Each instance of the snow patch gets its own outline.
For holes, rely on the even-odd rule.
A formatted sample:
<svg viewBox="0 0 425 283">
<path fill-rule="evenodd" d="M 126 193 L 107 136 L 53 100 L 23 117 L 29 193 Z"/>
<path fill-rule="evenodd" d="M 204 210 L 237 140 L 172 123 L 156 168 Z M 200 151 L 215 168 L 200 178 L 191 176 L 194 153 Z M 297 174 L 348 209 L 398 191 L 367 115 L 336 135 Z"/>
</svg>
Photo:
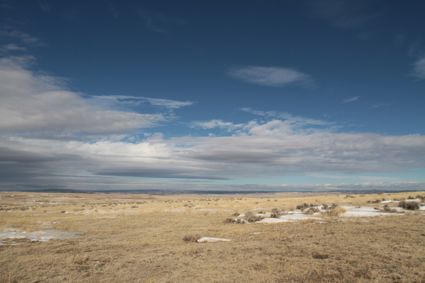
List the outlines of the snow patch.
<svg viewBox="0 0 425 283">
<path fill-rule="evenodd" d="M 384 200 L 380 202 L 382 203 L 380 204 L 398 203 L 399 203 L 399 201 L 393 200 Z"/>
<path fill-rule="evenodd" d="M 228 242 L 232 240 L 224 238 L 208 237 L 202 237 L 197 240 L 198 243 L 207 243 L 224 242 Z"/>
<path fill-rule="evenodd" d="M 343 217 L 368 217 L 381 216 L 398 215 L 400 214 L 394 213 L 383 212 L 372 207 L 367 207 L 365 206 L 361 207 L 347 206 L 341 206 L 347 211 L 340 216 Z"/>
<path fill-rule="evenodd" d="M 77 232 L 71 232 L 49 229 L 50 230 L 45 230 L 29 232 L 18 230 L 8 230 L 0 232 L 0 245 L 3 244 L 1 240 L 14 239 L 27 239 L 33 242 L 46 242 L 50 240 L 57 239 L 61 240 L 64 239 L 68 239 L 77 237 L 81 234 Z"/>
<path fill-rule="evenodd" d="M 320 219 L 319 217 L 312 215 L 304 214 L 303 212 L 299 211 L 291 211 L 287 213 L 289 214 L 282 215 L 278 218 L 265 218 L 261 220 L 256 222 L 257 223 L 268 223 L 266 224 L 272 223 L 291 222 L 293 222 L 305 220 L 311 220 Z"/>
</svg>

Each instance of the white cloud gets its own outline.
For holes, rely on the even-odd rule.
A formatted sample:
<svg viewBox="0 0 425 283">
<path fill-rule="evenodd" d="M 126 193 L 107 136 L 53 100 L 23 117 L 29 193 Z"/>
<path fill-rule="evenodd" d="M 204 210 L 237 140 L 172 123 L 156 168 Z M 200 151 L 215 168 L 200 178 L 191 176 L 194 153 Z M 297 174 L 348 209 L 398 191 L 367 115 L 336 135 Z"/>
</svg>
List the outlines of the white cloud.
<svg viewBox="0 0 425 283">
<path fill-rule="evenodd" d="M 199 128 L 207 130 L 219 128 L 219 129 L 223 129 L 228 131 L 232 131 L 241 130 L 246 125 L 242 124 L 236 124 L 232 122 L 227 122 L 222 120 L 216 119 L 212 119 L 214 120 L 205 121 L 201 121 L 193 122 L 191 126 L 195 128 Z"/>
<path fill-rule="evenodd" d="M 272 86 L 277 87 L 284 86 L 297 83 L 300 84 L 307 84 L 311 83 L 311 78 L 307 75 L 291 68 L 281 67 L 250 66 L 246 67 L 233 69 L 228 74 L 233 77 L 250 83 L 267 86 Z"/>
<path fill-rule="evenodd" d="M 414 74 L 417 78 L 421 79 L 425 79 L 425 56 L 415 62 L 414 67 Z"/>
<path fill-rule="evenodd" d="M 17 45 L 17 44 L 10 43 L 2 46 L 0 46 L 0 52 L 5 53 L 13 52 L 18 51 L 26 51 L 27 49 L 25 47 Z"/>
<path fill-rule="evenodd" d="M 192 105 L 193 103 L 194 102 L 188 101 L 179 101 L 167 99 L 163 99 L 155 98 L 144 97 L 151 105 L 163 107 L 171 109 L 176 109 Z"/>
<path fill-rule="evenodd" d="M 35 46 L 43 45 L 41 41 L 37 38 L 29 34 L 16 29 L 9 26 L 3 26 L 0 30 L 0 36 L 8 37 L 11 38 L 16 39 L 25 44 Z"/>
<path fill-rule="evenodd" d="M 183 101 L 167 99 L 159 98 L 155 98 L 139 96 L 135 96 L 113 95 L 109 95 L 107 96 L 93 96 L 92 99 L 112 101 L 113 103 L 122 104 L 135 105 L 139 105 L 147 103 L 151 105 L 168 109 L 173 110 L 193 105 L 193 101 Z"/>
<path fill-rule="evenodd" d="M 316 126 L 322 126 L 329 125 L 332 123 L 322 120 L 309 118 L 291 115 L 291 114 L 286 112 L 272 111 L 266 111 L 253 109 L 248 107 L 241 108 L 242 111 L 258 116 L 267 118 L 271 118 L 282 119 L 287 121 L 294 125 L 307 126 L 305 125 Z"/>
<path fill-rule="evenodd" d="M 119 111 L 105 107 L 101 107 L 94 105 L 77 93 L 67 89 L 61 80 L 54 77 L 32 71 L 29 64 L 33 57 L 9 57 L 0 59 L 0 130 L 4 133 L 47 133 L 62 134 L 88 133 L 92 134 L 124 132 L 135 129 L 150 127 L 165 118 L 160 114 L 142 114 L 134 112 Z"/>
<path fill-rule="evenodd" d="M 360 96 L 352 96 L 354 97 L 349 97 L 343 100 L 342 103 L 342 104 L 346 104 L 354 102 L 359 100 L 360 98 Z"/>
<path fill-rule="evenodd" d="M 236 126 L 242 129 L 230 135 L 218 136 L 187 136 L 167 138 L 157 135 L 133 143 L 105 139 L 91 142 L 9 137 L 0 138 L 0 180 L 0 185 L 8 182 L 41 184 L 43 180 L 48 179 L 50 183 L 62 184 L 63 176 L 67 176 L 68 183 L 71 176 L 87 183 L 93 178 L 116 178 L 132 176 L 163 179 L 168 178 L 187 180 L 200 179 L 209 180 L 224 179 L 280 177 L 304 174 L 331 173 L 336 176 L 340 174 L 356 174 L 389 173 L 424 168 L 425 164 L 425 137 L 421 135 L 404 135 L 400 136 L 357 133 L 331 132 L 325 129 L 298 129 L 287 121 L 276 119 L 264 122 L 252 121 Z M 221 120 L 216 126 L 224 125 Z M 233 125 L 224 122 L 225 127 Z"/>
</svg>

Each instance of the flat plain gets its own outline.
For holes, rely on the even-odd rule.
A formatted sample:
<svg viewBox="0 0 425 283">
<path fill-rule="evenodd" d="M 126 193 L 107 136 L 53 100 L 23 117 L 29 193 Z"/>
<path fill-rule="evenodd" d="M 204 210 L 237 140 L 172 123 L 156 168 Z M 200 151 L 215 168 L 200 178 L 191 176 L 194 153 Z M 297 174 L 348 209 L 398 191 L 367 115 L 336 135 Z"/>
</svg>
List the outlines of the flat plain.
<svg viewBox="0 0 425 283">
<path fill-rule="evenodd" d="M 0 282 L 425 282 L 425 211 L 419 210 L 368 217 L 346 217 L 322 214 L 316 219 L 276 223 L 254 223 L 238 224 L 228 220 L 246 212 L 263 213 L 274 211 L 291 211 L 301 204 L 335 204 L 339 206 L 382 208 L 387 201 L 425 197 L 425 192 L 412 192 L 388 194 L 300 193 L 214 195 L 179 195 L 44 193 L 2 192 L 0 196 L 0 242 Z M 226 242 L 204 243 L 195 242 L 200 236 L 230 239 Z"/>
</svg>

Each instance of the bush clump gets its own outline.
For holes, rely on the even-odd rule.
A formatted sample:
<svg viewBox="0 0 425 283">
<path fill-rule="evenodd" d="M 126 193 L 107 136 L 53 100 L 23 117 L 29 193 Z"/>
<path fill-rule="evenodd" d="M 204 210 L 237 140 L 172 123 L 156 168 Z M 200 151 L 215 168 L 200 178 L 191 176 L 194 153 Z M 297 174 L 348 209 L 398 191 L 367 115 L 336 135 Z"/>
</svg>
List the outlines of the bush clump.
<svg viewBox="0 0 425 283">
<path fill-rule="evenodd" d="M 188 242 L 197 242 L 197 240 L 201 238 L 201 236 L 197 234 L 189 234 L 191 235 L 186 235 L 183 237 L 183 241 Z"/>
<path fill-rule="evenodd" d="M 310 207 L 314 207 L 314 204 L 310 204 L 304 203 L 299 205 L 298 206 L 297 204 L 296 209 L 298 209 L 302 211 L 305 209 Z"/>
<path fill-rule="evenodd" d="M 306 214 L 312 215 L 312 214 L 320 212 L 320 209 L 316 207 L 311 207 L 307 209 L 303 212 Z"/>
<path fill-rule="evenodd" d="M 419 204 L 417 202 L 411 201 L 400 201 L 399 203 L 399 207 L 402 207 L 403 209 L 410 210 L 415 210 L 419 209 Z"/>
<path fill-rule="evenodd" d="M 245 220 L 251 223 L 254 222 L 255 222 L 259 221 L 263 219 L 263 217 L 255 215 L 253 212 L 248 212 L 246 213 L 245 214 Z"/>
<path fill-rule="evenodd" d="M 416 198 L 421 200 L 423 203 L 425 200 L 425 195 L 417 195 Z"/>
<path fill-rule="evenodd" d="M 240 218 L 226 218 L 224 222 L 225 223 L 230 223 L 241 224 L 245 224 L 245 220 L 244 220 Z"/>
<path fill-rule="evenodd" d="M 329 255 L 321 253 L 313 252 L 312 255 L 313 258 L 316 259 L 328 259 L 329 257 Z"/>
<path fill-rule="evenodd" d="M 383 208 L 383 211 L 386 212 L 393 213 L 397 212 L 395 209 L 390 207 L 389 205 L 385 204 Z"/>
<path fill-rule="evenodd" d="M 323 213 L 323 215 L 331 217 L 336 217 L 346 212 L 346 210 L 344 208 L 332 205 L 330 208 L 330 209 Z"/>
<path fill-rule="evenodd" d="M 273 208 L 271 212 L 271 216 L 269 217 L 274 218 L 279 218 L 281 214 L 282 213 L 278 210 L 280 209 L 274 208 Z"/>
</svg>

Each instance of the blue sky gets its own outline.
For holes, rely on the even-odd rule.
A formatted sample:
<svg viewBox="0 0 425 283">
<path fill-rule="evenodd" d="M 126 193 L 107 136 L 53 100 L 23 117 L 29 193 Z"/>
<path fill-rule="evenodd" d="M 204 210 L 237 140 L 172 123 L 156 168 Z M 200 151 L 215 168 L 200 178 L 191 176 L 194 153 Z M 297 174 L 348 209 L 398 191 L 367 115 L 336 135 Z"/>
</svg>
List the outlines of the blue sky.
<svg viewBox="0 0 425 283">
<path fill-rule="evenodd" d="M 349 1 L 345 0 L 289 1 L 59 1 L 0 1 L 0 147 L 1 189 L 51 188 L 100 189 L 107 187 L 122 189 L 250 189 L 279 190 L 363 188 L 394 189 L 420 189 L 425 181 L 425 21 L 422 14 L 425 4 L 420 1 Z"/>
</svg>

